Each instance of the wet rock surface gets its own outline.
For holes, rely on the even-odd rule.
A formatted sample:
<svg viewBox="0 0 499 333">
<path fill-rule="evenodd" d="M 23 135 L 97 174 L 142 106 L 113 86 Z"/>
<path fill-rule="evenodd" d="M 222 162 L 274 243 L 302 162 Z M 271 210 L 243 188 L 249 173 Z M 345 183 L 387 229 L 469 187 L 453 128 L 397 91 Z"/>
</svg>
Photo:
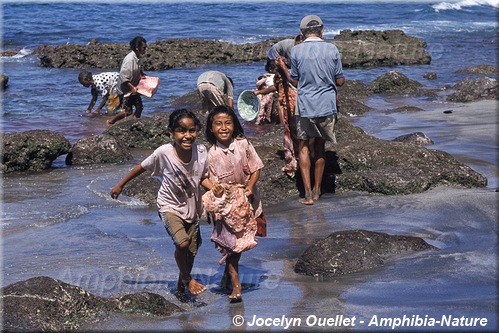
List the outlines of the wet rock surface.
<svg viewBox="0 0 499 333">
<path fill-rule="evenodd" d="M 469 102 L 484 99 L 492 99 L 499 100 L 499 86 L 497 80 L 492 78 L 486 77 L 481 77 L 479 78 L 466 78 L 460 81 L 456 84 L 453 87 L 454 92 L 447 97 L 447 100 L 454 102 Z"/>
<path fill-rule="evenodd" d="M 7 88 L 8 87 L 8 83 L 9 77 L 7 75 L 1 74 L 0 75 L 0 90 L 3 90 Z"/>
<path fill-rule="evenodd" d="M 143 315 L 168 316 L 174 313 L 184 311 L 158 294 L 144 292 L 111 298 L 105 298 L 94 295 L 79 287 L 45 276 L 40 276 L 23 281 L 17 282 L 2 288 L 2 298 L 3 332 L 75 331 L 84 323 L 96 320 L 105 316 L 111 312 L 119 312 L 134 313 Z"/>
<path fill-rule="evenodd" d="M 440 185 L 446 185 L 460 187 L 485 187 L 488 179 L 443 151 L 425 149 L 420 145 L 432 141 L 423 134 L 408 134 L 408 137 L 392 141 L 374 138 L 359 128 L 352 125 L 347 117 L 340 114 L 337 133 L 338 144 L 334 147 L 330 146 L 326 154 L 326 166 L 322 189 L 322 193 L 357 191 L 390 195 L 399 194 L 419 193 Z M 292 196 L 302 194 L 302 185 L 299 173 L 292 179 L 280 170 L 284 165 L 282 144 L 284 131 L 280 125 L 266 124 L 263 135 L 248 137 L 265 165 L 262 170 L 258 185 L 265 205 L 273 205 Z M 142 174 L 136 181 L 128 184 L 123 191 L 127 195 L 139 198 L 154 207 L 159 182 L 151 182 L 148 175 Z M 131 120 L 121 126 L 132 126 L 136 120 Z M 201 123 L 205 123 L 204 115 L 200 115 Z M 202 134 L 197 137 L 200 142 L 204 139 Z M 131 141 L 124 138 L 125 143 Z M 189 98 L 196 98 L 194 94 Z"/>
<path fill-rule="evenodd" d="M 1 141 L 3 145 L 1 153 L 1 158 L 0 170 L 4 173 L 8 173 L 16 171 L 37 171 L 49 169 L 53 161 L 62 155 L 66 154 L 70 151 L 71 145 L 69 141 L 62 135 L 48 130 L 31 130 L 29 131 L 6 134 L 1 134 Z"/>
<path fill-rule="evenodd" d="M 433 95 L 431 91 L 426 90 L 422 88 L 422 84 L 414 80 L 410 79 L 399 71 L 392 70 L 387 73 L 381 75 L 374 80 L 368 85 L 368 89 L 374 93 L 385 94 L 396 94 L 416 96 Z"/>
<path fill-rule="evenodd" d="M 431 139 L 421 132 L 414 132 L 416 133 L 412 133 L 400 136 L 393 139 L 393 141 L 409 143 L 422 146 L 430 145 L 434 143 Z"/>
<path fill-rule="evenodd" d="M 208 64 L 256 62 L 265 60 L 268 48 L 273 44 L 285 38 L 291 38 L 295 36 L 288 36 L 255 43 L 248 43 L 239 45 L 212 40 L 190 39 L 172 39 L 148 42 L 148 49 L 142 60 L 144 70 L 161 70 L 187 66 L 197 66 Z M 344 30 L 331 41 L 336 44 L 342 55 L 342 62 L 345 67 L 351 67 L 386 66 L 430 63 L 432 57 L 424 50 L 426 42 L 415 37 L 407 36 L 402 30 L 372 31 L 358 31 Z M 93 68 L 118 69 L 123 58 L 130 50 L 128 44 L 106 43 L 101 43 L 94 39 L 86 45 L 70 44 L 54 46 L 50 45 L 41 45 L 35 51 L 40 60 L 39 66 L 61 68 Z"/>
<path fill-rule="evenodd" d="M 362 31 L 342 30 L 339 35 L 335 36 L 334 41 L 342 55 L 342 63 L 344 67 L 367 67 L 418 64 L 429 64 L 431 61 L 431 55 L 425 51 L 426 42 L 416 37 L 408 36 L 401 30 L 388 30 L 382 31 L 368 30 Z"/>
<path fill-rule="evenodd" d="M 325 277 L 332 277 L 350 274 L 371 269 L 381 266 L 393 259 L 401 255 L 411 253 L 417 251 L 434 250 L 438 249 L 427 243 L 422 239 L 418 237 L 395 235 L 364 230 L 350 230 L 334 232 L 324 239 L 318 241 L 305 250 L 296 263 L 294 268 L 295 272 L 306 275 Z"/>
<path fill-rule="evenodd" d="M 69 165 L 98 164 L 123 162 L 132 159 L 132 154 L 126 145 L 114 137 L 106 134 L 101 134 L 99 135 L 78 140 L 73 146 L 71 150 L 66 157 L 66 164 Z"/>
</svg>

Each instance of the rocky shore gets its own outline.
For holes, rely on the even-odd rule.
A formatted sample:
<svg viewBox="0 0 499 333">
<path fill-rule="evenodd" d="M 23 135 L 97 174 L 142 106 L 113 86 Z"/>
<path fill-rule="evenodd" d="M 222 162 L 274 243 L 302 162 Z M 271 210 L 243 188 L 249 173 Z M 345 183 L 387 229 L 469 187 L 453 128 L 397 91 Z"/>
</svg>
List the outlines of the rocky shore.
<svg viewBox="0 0 499 333">
<path fill-rule="evenodd" d="M 351 115 L 361 116 L 371 109 L 363 102 L 375 94 L 386 94 L 436 97 L 436 92 L 424 89 L 421 83 L 411 80 L 398 71 L 389 71 L 367 84 L 349 80 L 340 91 L 341 110 L 338 126 L 338 145 L 328 147 L 323 193 L 350 192 L 365 192 L 386 195 L 399 195 L 424 192 L 439 185 L 472 188 L 486 187 L 488 179 L 445 152 L 426 149 L 433 142 L 422 133 L 410 133 L 390 141 L 374 138 L 350 123 Z M 77 330 L 85 321 L 96 320 L 104 313 L 123 312 L 144 315 L 168 316 L 183 310 L 157 294 L 143 293 L 111 298 L 104 298 L 91 294 L 79 287 L 42 276 L 2 287 L 2 308 L 5 331 L 56 331 Z M 126 120 L 110 127 L 98 136 L 81 139 L 72 146 L 63 135 L 43 130 L 2 134 L 3 149 L 0 171 L 15 177 L 16 173 L 33 172 L 49 169 L 56 158 L 66 155 L 67 166 L 123 162 L 131 160 L 133 149 L 153 149 L 170 140 L 164 135 L 169 113 L 165 112 L 135 120 Z M 408 252 L 436 249 L 419 238 L 375 233 L 365 230 L 353 230 L 333 234 L 309 248 L 295 265 L 295 271 L 303 274 L 333 276 L 357 272 L 379 266 L 388 258 Z M 427 63 L 432 59 L 424 50 L 424 41 L 408 37 L 398 31 L 374 32 L 357 32 L 345 31 L 335 38 L 335 44 L 344 51 L 345 67 Z M 225 63 L 263 60 L 271 40 L 253 45 L 232 45 L 214 41 L 184 40 L 170 40 L 150 43 L 145 64 L 147 71 L 186 66 L 197 66 L 204 63 Z M 265 205 L 273 205 L 301 193 L 300 177 L 290 178 L 280 170 L 284 164 L 282 146 L 283 130 L 279 124 L 266 124 L 264 135 L 248 136 L 265 164 L 258 184 L 262 192 Z M 110 45 L 93 41 L 87 45 L 40 46 L 37 50 L 41 66 L 81 68 L 116 68 L 129 47 L 120 44 Z M 461 70 L 466 74 L 473 76 L 444 89 L 453 90 L 447 97 L 452 101 L 468 102 L 483 99 L 499 99 L 497 81 L 486 76 L 498 74 L 497 67 L 485 65 Z M 124 193 L 154 206 L 159 182 L 145 174 L 126 186 Z M 200 102 L 195 91 L 176 99 L 171 107 L 201 110 Z M 331 268 L 328 264 L 331 253 L 341 254 Z M 380 46 L 380 40 L 389 40 L 392 46 L 387 49 Z M 408 106 L 391 112 L 417 110 L 417 106 Z M 344 250 L 347 246 L 352 249 L 348 255 Z M 206 144 L 202 134 L 198 140 Z M 203 124 L 206 118 L 200 114 Z"/>
<path fill-rule="evenodd" d="M 348 81 L 340 90 L 341 111 L 338 124 L 338 145 L 329 148 L 327 155 L 326 172 L 322 193 L 357 191 L 390 195 L 422 192 L 438 185 L 470 187 L 483 187 L 487 185 L 487 179 L 445 152 L 427 149 L 424 145 L 431 144 L 431 138 L 426 138 L 424 133 L 410 133 L 390 141 L 374 138 L 350 123 L 350 115 L 362 115 L 370 109 L 363 101 L 374 94 L 396 94 L 433 97 L 436 92 L 424 90 L 421 83 L 409 79 L 399 72 L 391 71 L 380 76 L 368 85 L 355 81 Z M 77 165 L 124 162 L 133 158 L 131 152 L 134 148 L 153 149 L 170 140 L 165 134 L 169 112 L 160 112 L 151 117 L 124 121 L 108 128 L 100 135 L 81 139 L 71 146 L 68 140 L 59 134 L 48 131 L 38 130 L 18 133 L 2 134 L 4 146 L 0 168 L 4 173 L 43 170 L 51 167 L 51 162 L 61 155 L 66 155 L 66 165 Z M 263 135 L 249 137 L 265 164 L 259 184 L 266 205 L 272 205 L 300 192 L 301 184 L 299 177 L 290 178 L 280 170 L 284 164 L 282 147 L 283 129 L 277 124 L 267 124 Z M 494 79 L 471 79 L 475 85 L 456 84 L 458 89 L 455 93 L 470 100 L 487 99 L 498 99 L 498 86 Z M 136 197 L 154 206 L 159 183 L 143 175 L 125 189 L 125 194 Z M 197 112 L 201 110 L 200 101 L 195 91 L 179 98 L 172 104 L 172 108 L 188 108 Z M 386 110 L 390 112 L 402 111 L 416 107 L 408 106 L 399 110 Z M 206 118 L 198 112 L 202 122 Z M 205 143 L 202 134 L 199 140 Z"/>
<path fill-rule="evenodd" d="M 294 35 L 255 43 L 248 43 L 239 45 L 212 40 L 188 39 L 172 39 L 148 42 L 148 50 L 142 61 L 144 69 L 148 71 L 161 70 L 189 66 L 199 66 L 205 64 L 225 64 L 264 61 L 269 47 L 276 42 L 285 38 L 294 38 Z M 342 54 L 342 62 L 344 67 L 362 67 L 425 64 L 430 64 L 431 57 L 425 49 L 426 42 L 416 37 L 407 36 L 402 30 L 373 31 L 359 31 L 343 30 L 332 40 Z M 113 69 L 119 68 L 121 60 L 130 51 L 128 44 L 102 43 L 94 39 L 86 45 L 71 44 L 59 45 L 42 45 L 35 50 L 35 54 L 40 58 L 40 66 L 59 68 L 90 68 Z"/>
</svg>

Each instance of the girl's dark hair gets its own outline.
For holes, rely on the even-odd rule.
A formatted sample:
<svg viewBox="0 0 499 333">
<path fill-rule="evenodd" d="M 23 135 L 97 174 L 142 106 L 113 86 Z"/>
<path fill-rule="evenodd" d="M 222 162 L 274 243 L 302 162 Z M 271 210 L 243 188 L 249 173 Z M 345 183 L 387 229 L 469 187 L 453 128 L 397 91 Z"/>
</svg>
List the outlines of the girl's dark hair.
<svg viewBox="0 0 499 333">
<path fill-rule="evenodd" d="M 209 114 L 207 118 L 207 122 L 205 130 L 205 136 L 207 141 L 212 144 L 215 144 L 217 141 L 212 129 L 212 125 L 214 117 L 218 114 L 225 113 L 231 117 L 234 125 L 234 129 L 232 137 L 235 138 L 240 137 L 244 137 L 244 131 L 240 122 L 238 118 L 233 109 L 227 106 L 221 105 L 223 106 L 218 106 L 213 109 Z"/>
<path fill-rule="evenodd" d="M 146 44 L 147 43 L 145 38 L 141 36 L 136 36 L 131 40 L 129 44 L 131 49 L 131 50 L 136 51 L 142 44 Z"/>
<path fill-rule="evenodd" d="M 189 118 L 193 119 L 194 123 L 195 123 L 196 129 L 199 132 L 202 128 L 201 122 L 199 120 L 193 112 L 187 109 L 177 109 L 170 114 L 169 119 L 167 136 L 170 136 L 170 132 L 174 132 L 175 129 L 181 127 L 179 123 L 183 118 Z"/>
</svg>

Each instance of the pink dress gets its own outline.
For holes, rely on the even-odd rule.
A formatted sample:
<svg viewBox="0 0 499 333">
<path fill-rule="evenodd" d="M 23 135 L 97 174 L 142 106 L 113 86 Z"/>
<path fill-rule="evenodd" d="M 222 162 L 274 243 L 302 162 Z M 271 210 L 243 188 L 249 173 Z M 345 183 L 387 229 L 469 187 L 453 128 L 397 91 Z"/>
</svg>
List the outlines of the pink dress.
<svg viewBox="0 0 499 333">
<path fill-rule="evenodd" d="M 244 188 L 248 183 L 252 173 L 264 167 L 263 163 L 249 141 L 244 138 L 236 138 L 227 148 L 217 144 L 212 146 L 208 153 L 210 175 L 209 177 L 212 182 L 221 182 L 226 190 L 221 198 L 216 198 L 210 190 L 203 197 L 203 201 L 206 211 L 214 215 L 214 227 L 211 238 L 223 256 L 231 252 L 242 252 L 250 249 L 257 245 L 255 234 L 257 229 L 257 223 L 255 219 L 263 213 L 260 194 L 257 187 L 253 186 L 253 195 L 250 202 L 244 194 Z"/>
</svg>

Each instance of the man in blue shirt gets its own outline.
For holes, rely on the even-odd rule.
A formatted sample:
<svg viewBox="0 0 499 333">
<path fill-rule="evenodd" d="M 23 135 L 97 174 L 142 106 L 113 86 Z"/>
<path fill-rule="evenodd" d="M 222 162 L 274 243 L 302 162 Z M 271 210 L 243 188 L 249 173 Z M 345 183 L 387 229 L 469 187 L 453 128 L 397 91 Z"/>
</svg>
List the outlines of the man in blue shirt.
<svg viewBox="0 0 499 333">
<path fill-rule="evenodd" d="M 297 125 L 297 135 L 299 142 L 299 165 L 305 191 L 305 198 L 299 200 L 302 204 L 311 205 L 318 199 L 321 193 L 321 185 L 325 167 L 325 140 L 336 143 L 334 127 L 336 122 L 337 108 L 336 102 L 337 87 L 343 85 L 345 81 L 343 74 L 340 54 L 336 46 L 323 40 L 324 25 L 320 17 L 313 15 L 308 15 L 303 18 L 300 24 L 300 30 L 305 39 L 302 43 L 293 47 L 290 54 L 291 68 L 287 74 L 291 83 L 297 87 L 297 106 L 298 110 Z M 311 171 L 310 148 L 309 143 L 312 138 L 315 160 L 314 176 L 315 180 L 313 189 L 311 183 Z"/>
</svg>

